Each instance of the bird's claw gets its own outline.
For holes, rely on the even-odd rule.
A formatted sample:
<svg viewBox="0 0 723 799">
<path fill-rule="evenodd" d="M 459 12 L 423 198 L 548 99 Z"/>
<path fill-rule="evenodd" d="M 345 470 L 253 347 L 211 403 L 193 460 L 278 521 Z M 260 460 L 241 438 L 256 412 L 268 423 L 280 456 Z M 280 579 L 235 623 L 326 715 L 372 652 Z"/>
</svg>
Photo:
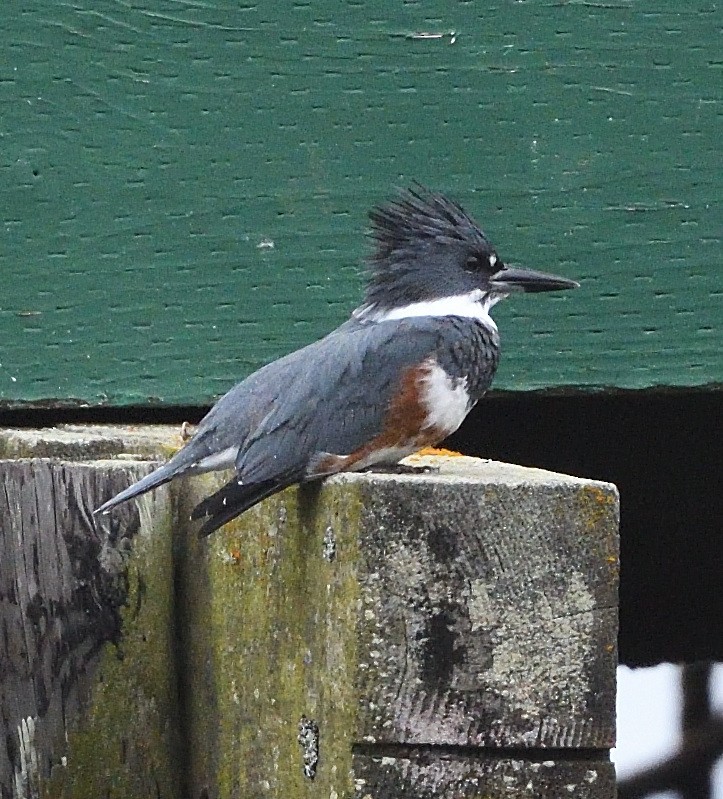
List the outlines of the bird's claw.
<svg viewBox="0 0 723 799">
<path fill-rule="evenodd" d="M 439 468 L 435 466 L 423 465 L 425 466 L 414 466 L 406 464 L 400 464 L 382 465 L 378 464 L 367 467 L 361 471 L 367 473 L 394 474 L 404 475 L 421 474 L 428 474 L 439 473 Z"/>
</svg>

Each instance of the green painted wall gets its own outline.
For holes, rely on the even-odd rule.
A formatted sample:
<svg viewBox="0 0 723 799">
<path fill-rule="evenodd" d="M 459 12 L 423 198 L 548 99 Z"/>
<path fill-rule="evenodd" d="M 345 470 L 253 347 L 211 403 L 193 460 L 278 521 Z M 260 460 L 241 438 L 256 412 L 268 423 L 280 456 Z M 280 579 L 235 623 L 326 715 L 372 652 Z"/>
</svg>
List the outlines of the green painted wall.
<svg viewBox="0 0 723 799">
<path fill-rule="evenodd" d="M 710 0 L 641 2 L 385 2 L 301 0 L 290 3 L 213 0 L 78 0 L 72 4 L 38 0 L 4 7 L 0 56 L 0 403 L 206 403 L 261 363 L 317 337 L 339 323 L 358 301 L 366 208 L 413 178 L 453 194 L 476 214 L 505 259 L 579 278 L 583 288 L 565 295 L 509 300 L 497 313 L 506 352 L 496 388 L 516 390 L 561 387 L 690 386 L 723 383 L 720 144 L 723 85 L 720 5 Z"/>
</svg>

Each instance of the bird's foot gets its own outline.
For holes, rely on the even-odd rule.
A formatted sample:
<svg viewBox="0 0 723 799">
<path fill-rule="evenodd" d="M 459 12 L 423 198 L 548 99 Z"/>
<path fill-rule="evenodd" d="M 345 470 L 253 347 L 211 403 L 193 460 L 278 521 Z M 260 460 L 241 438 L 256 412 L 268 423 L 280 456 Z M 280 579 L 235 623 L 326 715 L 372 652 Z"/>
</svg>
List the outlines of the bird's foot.
<svg viewBox="0 0 723 799">
<path fill-rule="evenodd" d="M 406 464 L 379 464 L 366 467 L 361 471 L 367 473 L 394 474 L 402 475 L 438 473 L 440 468 L 432 466 L 414 466 Z"/>
</svg>

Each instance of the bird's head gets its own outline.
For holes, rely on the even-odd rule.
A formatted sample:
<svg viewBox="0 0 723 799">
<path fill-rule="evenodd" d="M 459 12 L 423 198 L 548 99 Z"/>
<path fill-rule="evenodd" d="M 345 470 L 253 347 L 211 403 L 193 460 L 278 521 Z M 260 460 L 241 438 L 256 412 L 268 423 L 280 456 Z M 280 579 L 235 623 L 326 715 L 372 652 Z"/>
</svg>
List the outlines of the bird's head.
<svg viewBox="0 0 723 799">
<path fill-rule="evenodd" d="M 447 308 L 458 298 L 460 303 L 481 303 L 485 311 L 500 299 L 515 291 L 538 292 L 574 288 L 578 283 L 561 277 L 505 265 L 481 229 L 459 204 L 420 186 L 401 192 L 397 199 L 370 212 L 375 250 L 370 260 L 370 274 L 365 296 L 365 304 L 356 312 L 359 317 L 384 318 L 391 313 L 396 314 L 408 306 L 444 301 Z"/>
</svg>

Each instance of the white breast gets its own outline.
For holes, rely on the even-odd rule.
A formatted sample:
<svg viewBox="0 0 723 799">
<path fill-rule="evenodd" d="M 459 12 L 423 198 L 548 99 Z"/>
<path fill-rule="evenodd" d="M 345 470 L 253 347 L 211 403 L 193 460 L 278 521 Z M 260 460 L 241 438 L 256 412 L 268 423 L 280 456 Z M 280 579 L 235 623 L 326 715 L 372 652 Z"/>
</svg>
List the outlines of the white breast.
<svg viewBox="0 0 723 799">
<path fill-rule="evenodd" d="M 428 371 L 422 382 L 423 390 L 421 398 L 421 402 L 427 413 L 426 427 L 438 429 L 445 436 L 449 435 L 458 429 L 473 405 L 466 387 L 466 378 L 451 378 L 440 365 L 432 361 L 429 365 Z"/>
</svg>

